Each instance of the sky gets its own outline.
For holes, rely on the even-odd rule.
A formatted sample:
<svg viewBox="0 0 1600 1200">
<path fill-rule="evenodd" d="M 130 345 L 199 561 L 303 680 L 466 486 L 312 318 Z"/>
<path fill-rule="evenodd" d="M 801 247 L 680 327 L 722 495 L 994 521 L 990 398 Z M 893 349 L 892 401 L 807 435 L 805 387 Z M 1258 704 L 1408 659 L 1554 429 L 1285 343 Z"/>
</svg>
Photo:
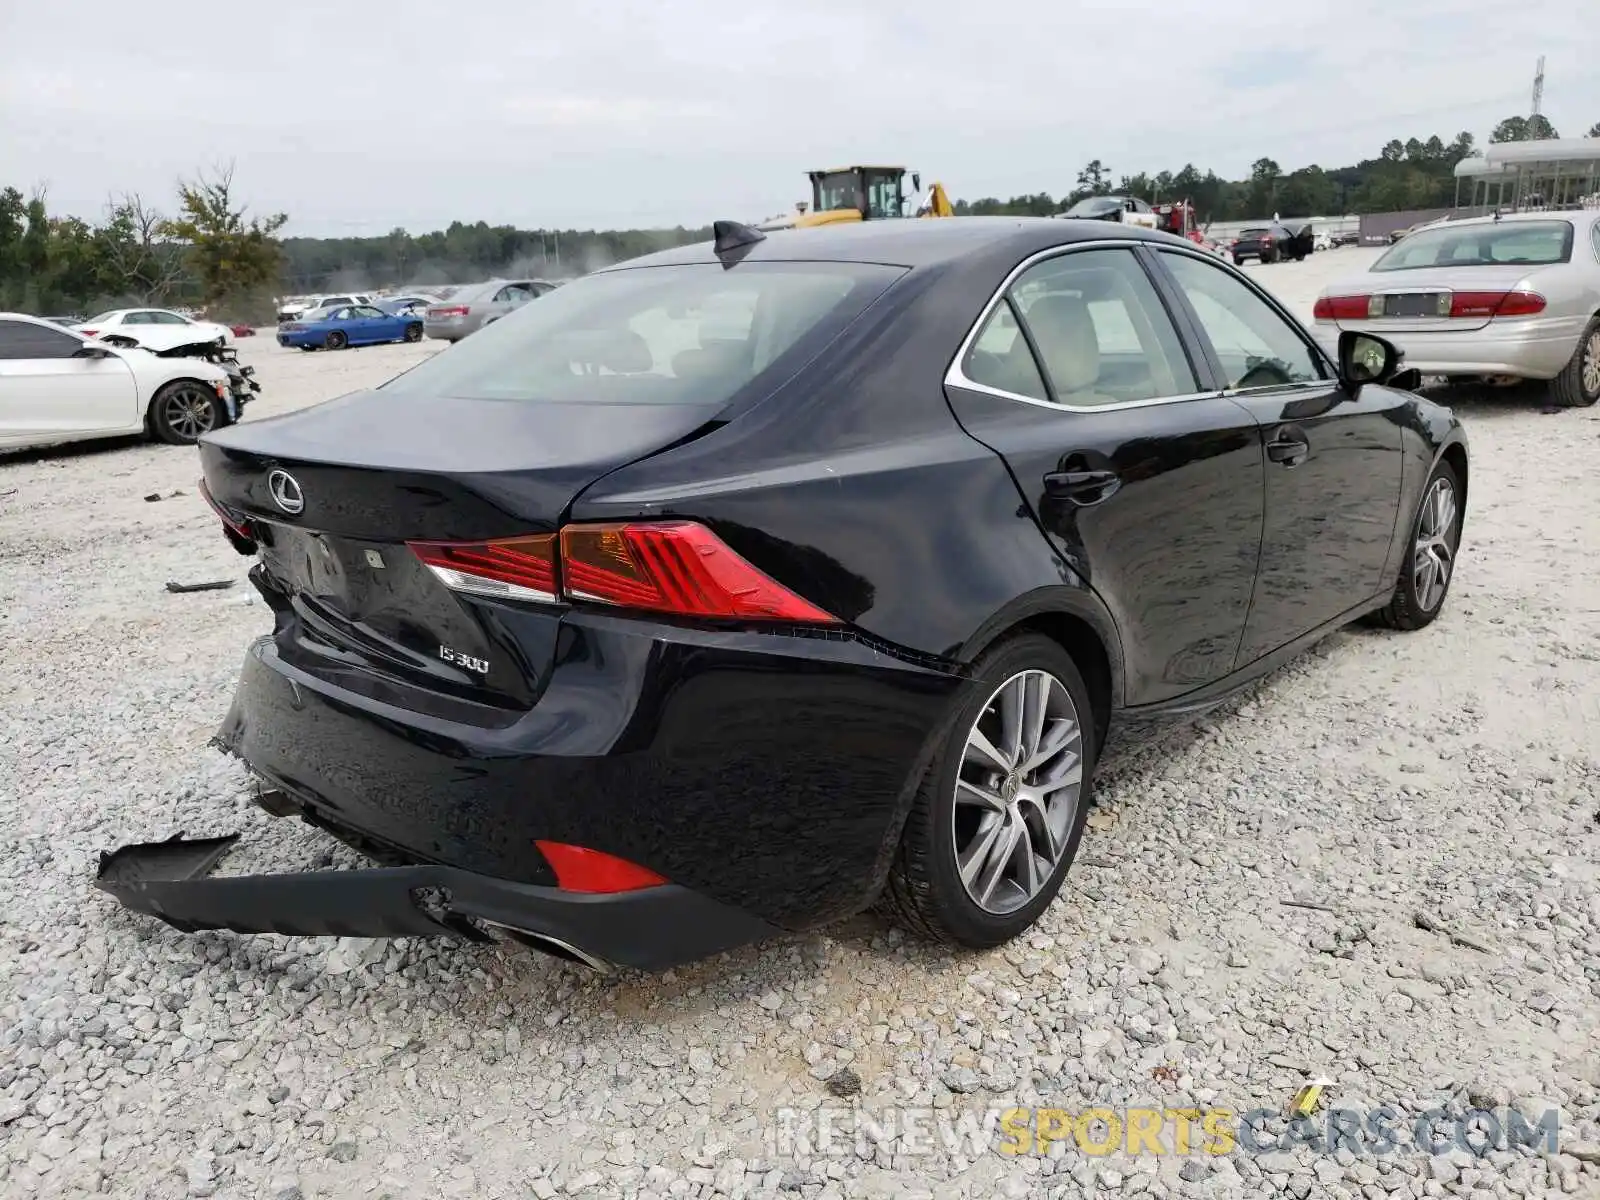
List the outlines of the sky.
<svg viewBox="0 0 1600 1200">
<path fill-rule="evenodd" d="M 179 177 L 231 161 L 237 195 L 256 211 L 289 213 L 288 235 L 353 236 L 442 228 L 457 219 L 532 228 L 641 228 L 772 217 L 808 194 L 806 170 L 860 162 L 902 164 L 943 183 L 953 198 L 1068 192 L 1085 162 L 1098 157 L 1117 175 L 1195 165 L 1238 179 L 1264 154 L 1290 169 L 1313 162 L 1336 167 L 1374 156 L 1387 139 L 1471 131 L 1482 144 L 1500 117 L 1528 112 L 1537 58 L 1547 56 L 1544 111 L 1564 136 L 1579 136 L 1600 119 L 1600 25 L 1591 0 L 1279 0 L 1061 2 L 1057 0 L 839 0 L 637 3 L 632 0 L 277 0 L 273 3 L 83 0 L 51 5 L 0 0 L 0 186 L 46 187 L 52 210 L 95 218 L 111 193 L 135 192 L 168 209 Z"/>
</svg>

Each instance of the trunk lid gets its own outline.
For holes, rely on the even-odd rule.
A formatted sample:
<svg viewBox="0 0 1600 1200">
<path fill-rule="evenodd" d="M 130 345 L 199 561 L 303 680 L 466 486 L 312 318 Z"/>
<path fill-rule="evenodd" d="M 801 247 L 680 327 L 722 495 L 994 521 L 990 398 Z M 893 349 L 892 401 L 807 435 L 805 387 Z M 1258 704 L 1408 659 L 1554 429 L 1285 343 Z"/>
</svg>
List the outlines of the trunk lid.
<svg viewBox="0 0 1600 1200">
<path fill-rule="evenodd" d="M 251 520 L 261 560 L 252 577 L 278 617 L 274 634 L 280 652 L 295 666 L 399 703 L 438 708 L 404 689 L 500 708 L 525 709 L 537 701 L 553 663 L 561 608 L 510 603 L 451 590 L 405 545 L 409 541 L 478 541 L 555 531 L 574 497 L 602 475 L 694 434 L 716 412 L 717 405 L 519 404 L 365 392 L 282 417 L 228 427 L 201 442 L 205 483 L 216 503 Z"/>
</svg>

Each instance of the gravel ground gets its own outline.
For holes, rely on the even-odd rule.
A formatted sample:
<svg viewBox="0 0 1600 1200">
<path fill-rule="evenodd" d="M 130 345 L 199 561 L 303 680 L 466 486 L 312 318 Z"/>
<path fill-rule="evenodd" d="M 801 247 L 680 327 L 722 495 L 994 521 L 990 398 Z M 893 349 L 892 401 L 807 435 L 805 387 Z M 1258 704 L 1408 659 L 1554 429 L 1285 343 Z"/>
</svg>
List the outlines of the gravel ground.
<svg viewBox="0 0 1600 1200">
<path fill-rule="evenodd" d="M 225 710 L 245 644 L 269 623 L 196 491 L 194 453 L 131 443 L 0 459 L 0 933 L 0 1195 L 293 1196 L 1197 1196 L 1384 1197 L 1600 1194 L 1600 741 L 1600 556 L 1600 489 L 1594 471 L 1600 410 L 1541 415 L 1537 397 L 1465 398 L 1475 461 L 1464 553 L 1448 611 L 1420 635 L 1345 631 L 1188 732 L 1110 761 L 1080 859 L 1061 898 L 1026 942 L 982 956 L 936 953 L 869 917 L 658 976 L 599 977 L 523 950 L 183 934 L 125 913 L 90 887 L 97 853 L 132 839 L 245 831 L 233 870 L 344 862 L 328 839 L 250 807 L 241 770 L 205 745 Z M 916 1139 L 806 1149 L 772 1136 L 782 1110 L 865 1111 L 886 1121 L 916 1110 L 950 1121 L 1013 1105 L 1281 1108 L 1303 1081 L 1322 1075 L 1335 1106 L 1561 1108 L 1563 1152 L 1330 1154 L 1303 1147 L 1277 1155 L 1011 1155 Z M 249 415 L 262 419 L 384 378 L 435 350 L 429 345 L 298 355 L 258 337 L 243 344 L 267 391 Z M 1346 249 L 1261 273 L 1303 313 L 1324 278 L 1358 267 L 1366 252 Z M 166 580 L 238 579 L 230 591 L 169 595 Z"/>
</svg>

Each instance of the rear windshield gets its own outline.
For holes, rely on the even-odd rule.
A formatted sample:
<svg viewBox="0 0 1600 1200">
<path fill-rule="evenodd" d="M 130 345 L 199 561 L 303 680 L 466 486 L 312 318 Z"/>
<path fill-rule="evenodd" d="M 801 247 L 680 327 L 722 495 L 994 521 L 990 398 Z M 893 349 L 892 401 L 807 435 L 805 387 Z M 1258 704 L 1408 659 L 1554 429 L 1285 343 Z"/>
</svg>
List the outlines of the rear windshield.
<svg viewBox="0 0 1600 1200">
<path fill-rule="evenodd" d="M 797 367 L 904 272 L 902 268 L 872 264 L 816 263 L 746 263 L 729 270 L 714 264 L 616 270 L 582 277 L 490 325 L 385 385 L 385 390 L 469 399 L 564 403 L 662 404 L 718 404 L 729 400 L 763 373 Z"/>
<path fill-rule="evenodd" d="M 1509 265 L 1547 265 L 1569 262 L 1575 230 L 1569 220 L 1536 221 L 1448 225 L 1422 229 L 1407 236 L 1370 266 L 1371 271 L 1393 271 L 1439 267 Z"/>
</svg>

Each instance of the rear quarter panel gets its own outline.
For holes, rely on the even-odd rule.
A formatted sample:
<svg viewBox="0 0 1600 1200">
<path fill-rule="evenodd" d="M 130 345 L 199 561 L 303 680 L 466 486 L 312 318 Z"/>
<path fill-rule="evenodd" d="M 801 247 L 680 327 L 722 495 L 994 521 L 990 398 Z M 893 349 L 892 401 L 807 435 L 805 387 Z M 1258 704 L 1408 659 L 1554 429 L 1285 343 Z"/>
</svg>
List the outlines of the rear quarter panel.
<svg viewBox="0 0 1600 1200">
<path fill-rule="evenodd" d="M 996 620 L 1027 596 L 1035 607 L 1051 594 L 1064 612 L 1097 607 L 1089 591 L 1055 554 L 1036 525 L 1002 459 L 962 431 L 945 400 L 942 378 L 955 347 L 1010 264 L 996 264 L 973 280 L 951 268 L 925 268 L 907 275 L 814 360 L 762 403 L 712 434 L 617 471 L 588 488 L 571 507 L 575 521 L 676 516 L 703 521 L 756 566 L 860 630 L 898 649 L 958 666 L 977 653 Z"/>
</svg>

